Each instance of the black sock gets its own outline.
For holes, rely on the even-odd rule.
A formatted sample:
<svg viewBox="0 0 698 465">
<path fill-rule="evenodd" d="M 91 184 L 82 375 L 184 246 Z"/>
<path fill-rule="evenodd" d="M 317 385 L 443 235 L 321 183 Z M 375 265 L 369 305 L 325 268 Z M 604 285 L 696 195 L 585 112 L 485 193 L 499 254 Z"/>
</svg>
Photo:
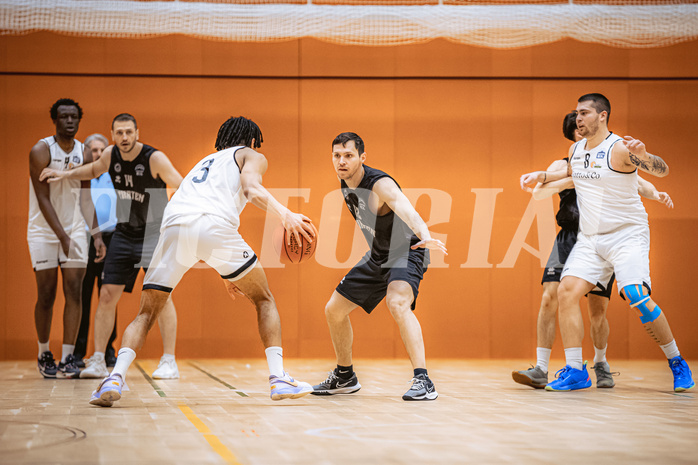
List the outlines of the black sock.
<svg viewBox="0 0 698 465">
<path fill-rule="evenodd" d="M 337 367 L 336 372 L 339 378 L 344 379 L 350 379 L 353 375 L 354 374 L 353 369 L 353 365 L 347 366 L 343 366 L 337 365 Z"/>
<path fill-rule="evenodd" d="M 428 369 L 422 368 L 418 368 L 414 369 L 414 377 L 416 377 L 420 374 L 422 374 L 428 377 L 427 370 Z"/>
</svg>

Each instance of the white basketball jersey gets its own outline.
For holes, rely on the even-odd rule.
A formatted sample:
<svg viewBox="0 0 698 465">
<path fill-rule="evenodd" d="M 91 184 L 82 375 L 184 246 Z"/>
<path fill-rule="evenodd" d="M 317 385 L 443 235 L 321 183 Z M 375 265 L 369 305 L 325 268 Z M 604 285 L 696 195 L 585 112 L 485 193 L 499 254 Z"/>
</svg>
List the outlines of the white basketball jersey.
<svg viewBox="0 0 698 465">
<path fill-rule="evenodd" d="M 166 207 L 162 227 L 183 223 L 187 221 L 185 217 L 193 215 L 207 214 L 219 216 L 230 222 L 237 228 L 239 224 L 239 217 L 247 201 L 243 193 L 240 177 L 240 169 L 235 158 L 235 153 L 243 146 L 238 146 L 223 150 L 207 156 L 197 163 L 193 169 L 188 173 Z"/>
<path fill-rule="evenodd" d="M 85 231 L 86 224 L 80 208 L 80 196 L 81 180 L 65 179 L 60 181 L 49 184 L 51 203 L 65 232 L 69 235 L 74 231 Z M 69 153 L 64 152 L 53 135 L 41 140 L 48 145 L 50 156 L 50 162 L 47 167 L 59 171 L 68 171 L 84 164 L 83 156 L 84 146 L 79 140 L 74 140 L 73 150 Z M 28 233 L 28 240 L 57 240 L 56 234 L 46 221 L 40 209 L 34 188 L 30 180 L 30 190 Z"/>
<path fill-rule="evenodd" d="M 637 168 L 631 172 L 616 172 L 611 166 L 611 155 L 613 146 L 623 139 L 612 133 L 594 149 L 586 149 L 586 138 L 575 144 L 571 161 L 572 175 L 577 195 L 580 217 L 580 231 L 586 235 L 605 234 L 631 224 L 648 225 L 648 219 L 644 206 L 638 193 L 638 179 Z"/>
</svg>

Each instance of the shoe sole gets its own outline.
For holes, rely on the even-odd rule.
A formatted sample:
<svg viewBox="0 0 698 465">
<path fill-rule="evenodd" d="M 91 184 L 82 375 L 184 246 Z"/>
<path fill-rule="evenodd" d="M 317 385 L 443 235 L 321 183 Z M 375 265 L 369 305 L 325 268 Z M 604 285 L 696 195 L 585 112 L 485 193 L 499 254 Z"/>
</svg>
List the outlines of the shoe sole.
<svg viewBox="0 0 698 465">
<path fill-rule="evenodd" d="M 311 393 L 313 391 L 303 391 L 296 393 L 292 393 L 276 394 L 278 393 L 271 394 L 271 399 L 275 401 L 277 401 L 287 399 L 295 399 L 303 397 Z"/>
<path fill-rule="evenodd" d="M 578 383 L 565 389 L 556 389 L 552 387 L 551 387 L 549 383 L 545 388 L 546 391 L 559 392 L 566 392 L 576 390 L 586 389 L 591 387 L 591 382 L 589 381 L 582 384 Z"/>
<path fill-rule="evenodd" d="M 48 374 L 44 372 L 39 371 L 42 376 L 47 379 L 56 379 L 57 377 L 57 375 L 55 374 Z"/>
<path fill-rule="evenodd" d="M 344 388 L 340 388 L 331 390 L 313 390 L 310 394 L 321 396 L 340 395 L 344 395 L 351 394 L 357 392 L 361 389 L 361 385 L 356 385 L 358 386 L 353 386 Z"/>
<path fill-rule="evenodd" d="M 596 387 L 599 388 L 613 388 L 615 385 L 615 383 L 610 384 L 598 383 L 598 381 Z"/>
<path fill-rule="evenodd" d="M 176 376 L 161 376 L 159 375 L 157 376 L 153 374 L 152 379 L 164 380 L 173 379 L 179 379 L 180 377 L 178 373 Z"/>
<path fill-rule="evenodd" d="M 424 396 L 414 397 L 404 396 L 401 398 L 405 401 L 428 401 L 435 400 L 438 396 L 438 394 L 435 390 L 434 392 L 425 394 Z"/>
<path fill-rule="evenodd" d="M 515 382 L 519 384 L 526 385 L 532 387 L 536 389 L 544 389 L 547 384 L 547 379 L 544 384 L 537 383 L 527 376 L 520 373 L 516 371 L 512 372 L 512 377 Z"/>
<path fill-rule="evenodd" d="M 689 389 L 692 389 L 695 385 L 695 383 L 694 383 L 690 386 L 686 387 L 682 387 L 674 388 L 674 392 L 683 392 Z"/>
<path fill-rule="evenodd" d="M 80 378 L 80 372 L 65 373 L 59 371 L 57 374 L 56 378 L 59 379 L 76 379 Z"/>
<path fill-rule="evenodd" d="M 114 402 L 108 401 L 102 400 L 102 399 L 98 397 L 94 397 L 88 402 L 92 405 L 95 405 L 103 407 L 112 407 L 113 403 Z"/>
</svg>

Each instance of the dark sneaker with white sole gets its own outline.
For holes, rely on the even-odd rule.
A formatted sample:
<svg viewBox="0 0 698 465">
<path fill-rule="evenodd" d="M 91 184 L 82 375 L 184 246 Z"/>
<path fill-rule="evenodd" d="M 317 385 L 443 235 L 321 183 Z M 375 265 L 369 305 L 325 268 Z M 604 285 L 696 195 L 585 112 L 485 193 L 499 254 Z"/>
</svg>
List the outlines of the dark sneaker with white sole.
<svg viewBox="0 0 698 465">
<path fill-rule="evenodd" d="M 57 378 L 57 367 L 55 363 L 55 359 L 50 351 L 44 351 L 38 361 L 38 370 L 44 378 Z"/>
<path fill-rule="evenodd" d="M 347 394 L 354 393 L 361 389 L 361 387 L 355 372 L 350 379 L 346 379 L 340 378 L 337 374 L 337 368 L 335 370 L 329 373 L 327 379 L 318 385 L 313 386 L 313 392 L 310 394 L 317 395 L 324 395 Z"/>
<path fill-rule="evenodd" d="M 71 354 L 66 356 L 66 362 L 59 362 L 57 373 L 57 378 L 70 379 L 75 379 L 80 377 L 80 368 L 78 368 L 75 362 L 76 360 L 74 356 Z"/>
<path fill-rule="evenodd" d="M 436 392 L 434 384 L 426 374 L 420 374 L 412 379 L 412 386 L 402 397 L 404 401 L 434 400 L 438 397 L 438 393 Z"/>
</svg>

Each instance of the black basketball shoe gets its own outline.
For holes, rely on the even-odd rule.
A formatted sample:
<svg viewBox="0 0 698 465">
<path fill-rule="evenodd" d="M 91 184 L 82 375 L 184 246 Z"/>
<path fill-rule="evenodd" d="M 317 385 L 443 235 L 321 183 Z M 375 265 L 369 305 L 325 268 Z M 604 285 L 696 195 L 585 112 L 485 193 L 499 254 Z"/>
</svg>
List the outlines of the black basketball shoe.
<svg viewBox="0 0 698 465">
<path fill-rule="evenodd" d="M 313 392 L 310 393 L 316 395 L 350 394 L 362 389 L 355 372 L 350 379 L 342 379 L 337 374 L 337 368 L 333 371 L 329 372 L 327 379 L 318 385 L 313 386 Z"/>
<path fill-rule="evenodd" d="M 76 360 L 74 356 L 71 354 L 66 357 L 66 362 L 59 362 L 57 376 L 59 378 L 72 379 L 80 377 L 80 370 L 77 366 L 75 362 Z"/>
<path fill-rule="evenodd" d="M 51 351 L 44 351 L 38 361 L 38 370 L 44 378 L 57 378 L 57 369 L 53 355 Z"/>
<path fill-rule="evenodd" d="M 438 393 L 436 392 L 434 384 L 426 374 L 420 374 L 412 379 L 412 387 L 402 396 L 403 400 L 408 401 L 430 400 L 434 400 L 438 397 Z"/>
</svg>

